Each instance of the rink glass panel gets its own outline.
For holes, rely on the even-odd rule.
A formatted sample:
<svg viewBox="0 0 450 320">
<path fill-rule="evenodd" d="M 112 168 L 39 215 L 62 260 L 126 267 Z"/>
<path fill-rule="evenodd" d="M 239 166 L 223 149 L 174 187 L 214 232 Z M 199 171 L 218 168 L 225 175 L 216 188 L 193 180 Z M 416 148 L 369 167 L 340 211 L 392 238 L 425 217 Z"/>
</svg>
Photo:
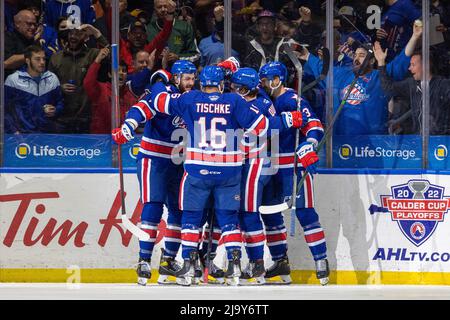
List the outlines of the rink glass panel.
<svg viewBox="0 0 450 320">
<path fill-rule="evenodd" d="M 421 119 L 423 124 L 419 132 L 411 132 L 407 130 L 410 119 L 401 119 L 403 115 L 410 109 L 411 102 L 406 99 L 395 99 L 389 100 L 385 134 L 351 135 L 330 134 L 326 146 L 320 152 L 320 168 L 393 169 L 421 169 L 448 170 L 450 166 L 448 152 L 450 143 L 448 135 L 429 134 L 433 119 L 428 116 Z M 24 134 L 14 135 L 5 132 L 4 73 L 2 58 L 1 97 L 1 142 L 0 147 L 2 167 L 117 167 L 116 146 L 111 143 L 110 135 L 78 134 Z M 306 44 L 311 53 L 317 55 L 321 45 L 333 46 L 337 52 L 331 52 L 333 65 L 339 63 L 342 57 L 338 34 L 336 26 L 343 20 L 339 18 L 339 10 L 343 7 L 336 1 L 328 1 L 325 6 L 315 5 L 312 9 L 312 23 L 316 25 L 317 37 L 312 34 L 294 34 L 299 28 L 292 29 L 292 23 L 301 16 L 297 13 L 291 11 L 287 8 L 281 9 L 286 21 L 277 22 L 278 34 L 282 36 L 293 36 L 295 40 L 302 44 Z M 235 33 L 250 34 L 255 31 L 254 23 L 258 11 L 236 6 L 234 1 L 231 7 L 224 6 L 226 13 L 231 12 L 231 21 L 225 17 L 224 26 L 224 57 L 232 54 L 238 45 L 233 42 Z M 333 97 L 339 90 L 334 82 L 336 69 L 330 70 L 326 88 L 315 87 L 303 95 L 308 100 L 317 116 L 321 119 L 327 129 L 334 116 Z M 376 32 L 377 14 L 382 16 L 384 11 L 378 13 L 372 3 L 351 1 L 345 3 L 353 8 L 356 15 L 355 27 L 351 32 L 357 28 L 364 34 L 371 36 Z M 123 147 L 123 157 L 124 167 L 135 167 L 135 158 L 138 151 L 139 134 L 136 139 Z M 209 12 L 199 27 L 211 32 L 213 13 Z M 424 95 L 423 110 L 431 110 L 429 88 L 425 88 L 428 93 Z M 423 35 L 422 46 L 429 52 L 437 45 L 431 45 L 429 37 Z M 303 87 L 313 80 L 313 76 L 304 73 Z M 448 78 L 448 67 L 439 69 L 439 75 Z M 115 126 L 114 109 L 111 105 L 111 123 Z M 117 33 L 119 29 L 118 21 L 113 21 L 113 30 Z M 205 35 L 197 32 L 197 45 Z M 5 16 L 2 14 L 2 35 L 5 29 Z M 428 63 L 422 59 L 423 68 L 429 68 Z M 4 55 L 4 36 L 0 43 Z M 430 28 L 431 22 L 424 21 L 425 27 Z M 416 1 L 421 11 L 423 3 Z M 3 10 L 5 5 L 4 0 L 0 0 Z M 448 43 L 448 39 L 444 37 L 445 42 L 441 47 Z M 290 86 L 295 86 L 295 82 L 291 82 Z M 331 40 L 327 35 L 333 34 Z"/>
</svg>

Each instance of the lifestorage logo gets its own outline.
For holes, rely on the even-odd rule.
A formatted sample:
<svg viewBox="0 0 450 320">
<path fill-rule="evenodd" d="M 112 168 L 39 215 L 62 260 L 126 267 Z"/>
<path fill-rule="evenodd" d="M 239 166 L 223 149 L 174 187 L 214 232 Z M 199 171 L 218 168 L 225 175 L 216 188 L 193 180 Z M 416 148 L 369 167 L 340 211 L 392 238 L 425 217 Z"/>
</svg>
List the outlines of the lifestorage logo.
<svg viewBox="0 0 450 320">
<path fill-rule="evenodd" d="M 334 167 L 349 168 L 420 168 L 422 155 L 421 142 L 420 137 L 405 137 L 381 135 L 359 136 L 337 136 L 333 136 L 333 163 Z"/>
<path fill-rule="evenodd" d="M 17 158 L 21 159 L 25 159 L 29 154 L 31 149 L 29 145 L 25 143 L 20 143 L 15 149 L 15 154 Z"/>
<path fill-rule="evenodd" d="M 93 158 L 100 155 L 101 150 L 97 148 L 67 147 L 60 145 L 56 146 L 42 145 L 33 145 L 31 148 L 28 144 L 22 143 L 16 149 L 16 156 L 21 159 L 25 159 L 28 155 L 35 157 L 79 157 L 89 159 Z"/>
<path fill-rule="evenodd" d="M 424 243 L 433 234 L 437 227 L 438 223 L 444 221 L 444 217 L 450 208 L 450 196 L 444 196 L 445 188 L 437 185 L 432 184 L 427 180 L 410 180 L 406 183 L 391 187 L 391 195 L 381 195 L 381 206 L 374 204 L 370 206 L 369 210 L 371 214 L 382 212 L 391 213 L 391 219 L 397 223 L 401 231 L 407 239 L 417 247 Z"/>
<path fill-rule="evenodd" d="M 17 166 L 24 167 L 28 166 L 39 167 L 45 167 L 49 166 L 56 167 L 102 167 L 111 166 L 112 162 L 111 153 L 111 139 L 109 135 L 63 135 L 41 134 L 32 134 L 28 135 L 5 135 L 5 166 Z"/>
<path fill-rule="evenodd" d="M 339 150 L 339 155 L 342 160 L 347 160 L 352 156 L 353 152 L 352 148 L 349 144 L 345 144 L 341 146 Z"/>
<path fill-rule="evenodd" d="M 446 159 L 448 155 L 448 150 L 446 146 L 441 144 L 436 147 L 434 151 L 434 156 L 438 161 L 442 161 Z"/>
</svg>

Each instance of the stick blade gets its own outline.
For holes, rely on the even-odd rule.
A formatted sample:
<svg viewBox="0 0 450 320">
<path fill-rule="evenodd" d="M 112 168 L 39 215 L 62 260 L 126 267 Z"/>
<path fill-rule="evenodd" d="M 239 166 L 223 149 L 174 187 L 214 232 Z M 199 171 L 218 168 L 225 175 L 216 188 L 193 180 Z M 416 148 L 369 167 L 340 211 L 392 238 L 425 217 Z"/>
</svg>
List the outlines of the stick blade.
<svg viewBox="0 0 450 320">
<path fill-rule="evenodd" d="M 121 221 L 122 223 L 128 231 L 129 231 L 134 235 L 139 238 L 140 241 L 147 241 L 150 239 L 150 235 L 145 232 L 138 227 L 130 221 L 126 215 L 122 215 L 121 217 Z"/>
<path fill-rule="evenodd" d="M 290 208 L 290 206 L 288 202 L 283 202 L 285 203 L 274 205 L 264 206 L 260 206 L 259 208 L 259 212 L 262 214 L 272 214 L 284 211 Z"/>
</svg>

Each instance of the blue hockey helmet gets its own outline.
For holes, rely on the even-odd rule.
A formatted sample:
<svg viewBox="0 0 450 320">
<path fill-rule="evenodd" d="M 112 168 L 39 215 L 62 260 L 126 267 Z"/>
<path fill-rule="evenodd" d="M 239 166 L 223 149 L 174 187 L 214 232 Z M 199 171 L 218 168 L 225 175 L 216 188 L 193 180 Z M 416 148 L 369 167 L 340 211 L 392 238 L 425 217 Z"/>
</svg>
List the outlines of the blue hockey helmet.
<svg viewBox="0 0 450 320">
<path fill-rule="evenodd" d="M 203 87 L 209 86 L 218 87 L 222 81 L 224 81 L 225 74 L 224 73 L 221 67 L 215 66 L 206 66 L 201 72 L 199 77 L 200 83 Z"/>
<path fill-rule="evenodd" d="M 182 73 L 190 74 L 194 74 L 198 71 L 197 70 L 194 64 L 191 62 L 187 60 L 178 60 L 176 61 L 175 61 L 171 68 L 171 74 L 184 74 Z"/>
<path fill-rule="evenodd" d="M 239 69 L 232 75 L 231 79 L 231 83 L 234 84 L 247 87 L 247 89 L 252 90 L 256 89 L 259 83 L 259 79 L 257 71 L 252 68 L 245 67 Z"/>
<path fill-rule="evenodd" d="M 266 64 L 262 66 L 259 72 L 259 78 L 261 79 L 266 78 L 269 80 L 273 80 L 276 75 L 280 78 L 281 82 L 285 82 L 287 79 L 287 70 L 286 66 L 282 63 L 278 61 L 274 61 Z"/>
</svg>

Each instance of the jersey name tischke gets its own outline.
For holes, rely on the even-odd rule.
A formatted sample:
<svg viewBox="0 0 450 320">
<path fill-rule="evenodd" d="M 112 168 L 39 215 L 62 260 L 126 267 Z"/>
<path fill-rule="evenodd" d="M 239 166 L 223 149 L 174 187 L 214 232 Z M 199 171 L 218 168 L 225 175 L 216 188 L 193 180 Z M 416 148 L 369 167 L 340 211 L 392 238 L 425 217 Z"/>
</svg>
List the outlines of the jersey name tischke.
<svg viewBox="0 0 450 320">
<path fill-rule="evenodd" d="M 196 111 L 199 113 L 204 113 L 223 114 L 230 114 L 230 104 L 226 104 L 206 103 L 196 103 Z"/>
</svg>

